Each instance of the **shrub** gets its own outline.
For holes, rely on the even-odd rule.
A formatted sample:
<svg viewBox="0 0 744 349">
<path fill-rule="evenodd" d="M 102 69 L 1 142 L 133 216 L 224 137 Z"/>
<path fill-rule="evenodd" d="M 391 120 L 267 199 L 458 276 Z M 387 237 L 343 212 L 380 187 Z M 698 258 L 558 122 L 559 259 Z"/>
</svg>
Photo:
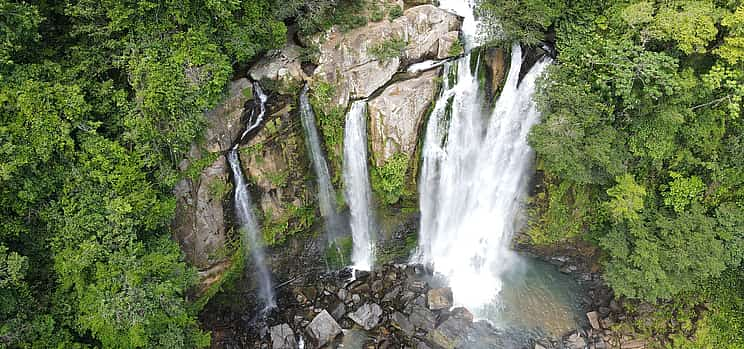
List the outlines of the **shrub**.
<svg viewBox="0 0 744 349">
<path fill-rule="evenodd" d="M 394 58 L 400 57 L 407 44 L 402 38 L 398 37 L 394 37 L 386 40 L 370 48 L 370 53 L 377 59 L 383 62 L 387 61 Z"/>
</svg>

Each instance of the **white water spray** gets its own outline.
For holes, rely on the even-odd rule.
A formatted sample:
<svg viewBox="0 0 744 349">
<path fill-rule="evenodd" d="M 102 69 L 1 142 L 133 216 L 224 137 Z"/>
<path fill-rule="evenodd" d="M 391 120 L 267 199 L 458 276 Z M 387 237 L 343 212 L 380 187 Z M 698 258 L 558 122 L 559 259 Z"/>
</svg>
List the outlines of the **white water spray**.
<svg viewBox="0 0 744 349">
<path fill-rule="evenodd" d="M 266 106 L 265 104 L 268 99 L 268 97 L 263 91 L 258 82 L 254 82 L 253 85 L 254 90 L 259 102 L 259 112 L 257 116 L 253 120 L 249 120 L 246 128 L 238 140 L 238 143 L 244 139 L 246 135 L 259 126 L 263 120 L 266 112 Z"/>
<path fill-rule="evenodd" d="M 547 61 L 539 61 L 517 86 L 523 56 L 520 47 L 516 44 L 512 49 L 511 66 L 505 85 L 490 117 L 482 114 L 477 98 L 477 80 L 466 61 L 459 61 L 457 85 L 443 92 L 427 128 L 424 150 L 424 164 L 420 181 L 422 218 L 420 250 L 422 261 L 433 264 L 435 270 L 448 278 L 457 302 L 477 311 L 495 299 L 501 288 L 500 275 L 509 268 L 515 254 L 508 248 L 512 234 L 518 225 L 533 155 L 526 140 L 530 127 L 539 121 L 539 115 L 532 99 L 536 79 L 547 65 Z M 448 127 L 443 127 L 447 116 L 440 106 L 448 104 L 449 96 L 453 95 L 451 113 Z"/>
<path fill-rule="evenodd" d="M 363 270 L 371 270 L 373 263 L 373 245 L 370 237 L 373 226 L 372 213 L 370 209 L 371 203 L 371 193 L 367 162 L 366 100 L 361 100 L 353 103 L 346 117 L 344 135 L 344 147 L 343 172 L 346 199 L 350 210 L 350 221 L 353 243 L 352 256 L 353 268 Z"/>
</svg>

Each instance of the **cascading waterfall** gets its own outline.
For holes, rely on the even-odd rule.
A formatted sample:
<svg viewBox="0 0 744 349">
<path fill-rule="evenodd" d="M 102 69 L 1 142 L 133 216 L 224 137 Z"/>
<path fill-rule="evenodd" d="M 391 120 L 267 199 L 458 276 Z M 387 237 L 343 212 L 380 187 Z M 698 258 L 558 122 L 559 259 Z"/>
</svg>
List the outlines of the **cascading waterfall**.
<svg viewBox="0 0 744 349">
<path fill-rule="evenodd" d="M 227 157 L 232 171 L 235 190 L 234 198 L 235 212 L 240 228 L 242 242 L 246 249 L 249 249 L 255 265 L 258 285 L 258 295 L 264 311 L 276 307 L 275 297 L 270 273 L 265 263 L 264 253 L 261 239 L 259 236 L 260 230 L 253 211 L 253 205 L 249 195 L 248 188 L 242 170 L 238 153 L 240 141 L 251 131 L 260 125 L 266 112 L 265 104 L 268 98 L 263 92 L 257 81 L 253 86 L 259 102 L 259 113 L 248 124 L 235 146 L 228 152 Z"/>
<path fill-rule="evenodd" d="M 366 109 L 366 100 L 354 102 L 346 116 L 344 136 L 344 147 L 343 172 L 346 199 L 350 210 L 350 221 L 353 243 L 352 256 L 353 268 L 363 270 L 370 270 L 373 263 L 373 247 L 370 237 L 370 233 L 373 226 L 372 215 L 370 208 L 371 194 L 367 162 Z"/>
<path fill-rule="evenodd" d="M 232 171 L 235 189 L 234 200 L 236 216 L 240 225 L 242 243 L 249 248 L 255 265 L 258 285 L 258 296 L 265 310 L 276 307 L 275 297 L 270 273 L 265 263 L 262 243 L 258 235 L 260 231 L 257 221 L 253 212 L 253 206 L 249 195 L 247 185 L 240 164 L 237 147 L 233 147 L 228 154 L 228 161 Z"/>
<path fill-rule="evenodd" d="M 453 87 L 448 84 L 449 63 L 445 65 L 445 85 L 428 122 L 424 144 L 422 173 L 419 181 L 421 218 L 421 232 L 418 259 L 435 267 L 435 271 L 447 277 L 454 294 L 456 303 L 464 305 L 478 313 L 494 302 L 501 288 L 500 275 L 511 265 L 516 255 L 508 248 L 513 231 L 519 226 L 521 205 L 525 195 L 533 155 L 526 140 L 529 130 L 540 118 L 532 99 L 536 80 L 549 62 L 545 60 L 537 62 L 519 84 L 519 72 L 522 61 L 522 51 L 518 44 L 512 48 L 511 64 L 506 83 L 491 115 L 484 115 L 479 98 L 479 87 L 475 71 L 471 71 L 469 54 L 457 62 L 457 82 Z M 472 14 L 468 15 L 449 1 L 442 1 L 442 7 L 453 9 L 465 16 L 464 29 L 475 29 L 476 25 L 468 26 Z M 475 33 L 465 33 L 465 38 L 475 38 Z"/>
<path fill-rule="evenodd" d="M 334 239 L 340 228 L 340 219 L 337 212 L 336 197 L 335 191 L 331 183 L 329 171 L 320 144 L 319 134 L 315 125 L 315 115 L 307 97 L 308 89 L 307 85 L 302 88 L 299 98 L 301 121 L 304 129 L 307 148 L 310 154 L 313 168 L 316 175 L 318 187 L 318 198 L 321 214 L 325 220 L 325 225 L 326 231 L 330 240 Z"/>
</svg>

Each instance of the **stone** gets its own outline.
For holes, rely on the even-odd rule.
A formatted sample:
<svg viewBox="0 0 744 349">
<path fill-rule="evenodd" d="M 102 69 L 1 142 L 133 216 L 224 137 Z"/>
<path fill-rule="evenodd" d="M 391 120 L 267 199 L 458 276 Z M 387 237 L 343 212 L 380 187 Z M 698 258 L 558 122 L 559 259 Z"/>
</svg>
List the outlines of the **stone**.
<svg viewBox="0 0 744 349">
<path fill-rule="evenodd" d="M 339 320 L 346 314 L 346 308 L 345 304 L 341 301 L 337 301 L 335 304 L 330 307 L 331 311 L 331 315 L 332 315 L 334 319 Z"/>
<path fill-rule="evenodd" d="M 400 286 L 396 286 L 393 290 L 385 294 L 381 302 L 383 303 L 394 302 L 396 298 L 397 298 L 401 291 L 401 290 Z"/>
<path fill-rule="evenodd" d="M 366 303 L 354 312 L 349 314 L 348 317 L 363 328 L 368 331 L 374 328 L 379 324 L 380 318 L 383 312 L 379 305 L 372 303 Z"/>
<path fill-rule="evenodd" d="M 452 307 L 453 301 L 453 296 L 451 288 L 447 287 L 442 288 L 438 288 L 432 289 L 427 292 L 427 304 L 429 309 L 433 310 L 448 309 Z"/>
<path fill-rule="evenodd" d="M 578 333 L 574 332 L 564 340 L 564 343 L 567 349 L 584 349 L 586 345 L 586 340 Z"/>
<path fill-rule="evenodd" d="M 272 344 L 272 349 L 294 349 L 298 347 L 295 338 L 294 333 L 291 328 L 288 324 L 284 323 L 284 324 L 277 325 L 270 328 L 270 333 Z"/>
<path fill-rule="evenodd" d="M 536 343 L 534 347 L 534 349 L 547 349 L 547 348 L 543 346 L 538 343 Z"/>
<path fill-rule="evenodd" d="M 421 280 L 410 280 L 408 284 L 408 289 L 411 291 L 420 293 L 425 292 L 428 286 L 426 282 Z"/>
<path fill-rule="evenodd" d="M 419 139 L 419 132 L 422 128 L 427 111 L 437 96 L 438 84 L 436 79 L 440 74 L 441 69 L 433 69 L 422 73 L 414 78 L 393 83 L 388 86 L 378 95 L 368 100 L 368 108 L 370 124 L 369 139 L 372 151 L 371 155 L 376 166 L 382 166 L 395 155 L 401 153 L 410 158 L 414 156 Z"/>
<path fill-rule="evenodd" d="M 248 100 L 253 98 L 251 82 L 247 78 L 242 78 L 231 82 L 227 98 L 216 107 L 206 113 L 207 127 L 204 137 L 204 146 L 207 152 L 224 152 L 230 148 L 242 132 L 245 125 L 240 121 L 245 110 L 245 105 Z M 191 155 L 198 146 L 193 145 L 189 155 Z"/>
<path fill-rule="evenodd" d="M 347 290 L 343 288 L 342 288 L 337 292 L 337 296 L 339 300 L 343 301 L 347 301 L 348 296 L 349 294 Z"/>
<path fill-rule="evenodd" d="M 610 308 L 606 307 L 599 307 L 599 312 L 601 316 L 605 317 L 609 315 L 611 311 Z"/>
<path fill-rule="evenodd" d="M 436 348 L 451 349 L 462 347 L 461 343 L 465 338 L 468 331 L 469 323 L 463 319 L 459 319 L 454 317 L 450 317 L 441 324 L 434 330 L 427 333 L 426 338 L 427 342 Z"/>
<path fill-rule="evenodd" d="M 495 96 L 500 89 L 501 89 L 505 79 L 507 70 L 507 64 L 505 50 L 502 48 L 488 48 L 486 50 L 484 59 L 487 69 L 489 96 Z M 560 256 L 551 258 L 550 263 L 560 266 L 566 262 L 569 258 Z"/>
<path fill-rule="evenodd" d="M 415 305 L 415 304 L 410 306 L 408 310 L 409 316 L 409 320 L 413 326 L 417 329 L 421 329 L 427 331 L 434 329 L 436 325 L 436 317 L 430 310 L 423 306 Z"/>
<path fill-rule="evenodd" d="M 382 280 L 375 280 L 372 284 L 371 288 L 372 292 L 378 293 L 383 290 L 383 284 Z"/>
<path fill-rule="evenodd" d="M 351 298 L 353 303 L 356 304 L 360 303 L 361 301 L 361 297 L 357 294 L 353 294 Z"/>
<path fill-rule="evenodd" d="M 588 318 L 590 324 L 593 329 L 600 329 L 599 314 L 597 311 L 592 311 L 587 313 L 586 312 L 587 320 Z"/>
<path fill-rule="evenodd" d="M 406 63 L 417 62 L 438 57 L 439 51 L 440 39 L 449 33 L 458 31 L 461 25 L 461 19 L 456 15 L 431 5 L 423 5 L 407 9 L 402 16 L 391 21 L 371 22 L 362 27 L 343 33 L 337 26 L 309 38 L 307 44 L 318 47 L 320 52 L 318 65 L 312 77 L 313 81 L 325 81 L 334 86 L 334 95 L 331 100 L 337 105 L 345 107 L 350 99 L 366 98 L 390 80 L 394 74 L 403 68 Z M 373 54 L 375 48 L 394 38 L 404 39 L 407 44 L 402 50 L 400 56 L 387 59 L 381 59 Z"/>
<path fill-rule="evenodd" d="M 405 315 L 399 312 L 396 312 L 391 315 L 390 321 L 392 326 L 399 330 L 407 337 L 411 337 L 415 334 L 415 329 L 412 323 L 408 319 Z"/>
<path fill-rule="evenodd" d="M 325 310 L 323 310 L 313 319 L 307 327 L 306 331 L 309 336 L 314 342 L 316 348 L 319 348 L 330 342 L 342 332 L 342 329 L 329 313 Z"/>
<path fill-rule="evenodd" d="M 474 315 L 466 308 L 462 307 L 457 307 L 452 310 L 451 315 L 453 317 L 460 319 L 462 319 L 470 323 L 472 323 L 474 319 Z"/>
<path fill-rule="evenodd" d="M 288 42 L 284 47 L 278 50 L 271 51 L 264 55 L 249 71 L 249 75 L 254 81 L 258 81 L 263 86 L 270 90 L 283 94 L 290 95 L 296 93 L 302 85 L 304 80 L 307 78 L 301 67 L 301 48 L 293 43 Z"/>
</svg>

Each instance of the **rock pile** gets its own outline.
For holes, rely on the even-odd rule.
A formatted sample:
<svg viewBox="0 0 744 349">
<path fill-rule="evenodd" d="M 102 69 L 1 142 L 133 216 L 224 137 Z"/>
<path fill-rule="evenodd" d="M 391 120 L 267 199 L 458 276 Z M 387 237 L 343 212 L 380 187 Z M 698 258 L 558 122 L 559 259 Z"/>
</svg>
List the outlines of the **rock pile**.
<svg viewBox="0 0 744 349">
<path fill-rule="evenodd" d="M 348 348 L 415 348 L 420 349 L 489 348 L 520 348 L 524 346 L 509 345 L 505 336 L 485 322 L 475 321 L 470 311 L 460 307 L 453 308 L 453 295 L 449 287 L 437 287 L 437 282 L 429 271 L 421 265 L 387 265 L 373 272 L 357 271 L 352 279 L 352 271 L 347 269 L 322 277 L 315 286 L 298 286 L 285 290 L 285 304 L 281 304 L 275 318 L 268 321 L 268 331 L 257 331 L 265 334 L 253 344 L 259 348 L 290 349 L 297 348 L 302 341 L 306 348 L 333 348 L 343 345 Z"/>
</svg>

